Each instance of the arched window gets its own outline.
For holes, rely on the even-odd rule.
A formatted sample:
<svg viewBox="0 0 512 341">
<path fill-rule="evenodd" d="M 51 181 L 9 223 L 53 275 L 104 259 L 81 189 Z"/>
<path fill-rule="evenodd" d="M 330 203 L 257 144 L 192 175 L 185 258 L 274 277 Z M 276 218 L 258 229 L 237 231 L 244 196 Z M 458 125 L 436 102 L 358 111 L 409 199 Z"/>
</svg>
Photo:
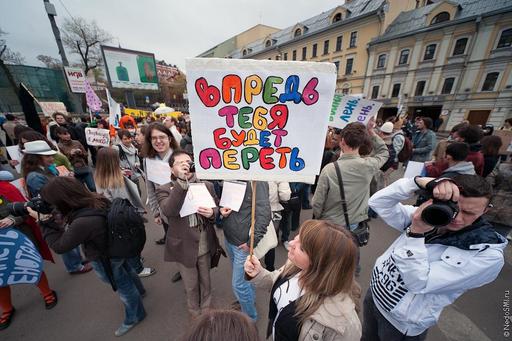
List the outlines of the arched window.
<svg viewBox="0 0 512 341">
<path fill-rule="evenodd" d="M 450 14 L 447 12 L 442 12 L 438 14 L 437 14 L 432 20 L 430 24 L 432 24 L 431 25 L 440 23 L 445 21 L 449 21 L 450 19 Z"/>
<path fill-rule="evenodd" d="M 409 53 L 410 55 L 410 51 L 409 49 L 405 49 L 400 52 L 399 63 L 397 64 L 401 65 L 406 64 L 408 63 Z"/>
<path fill-rule="evenodd" d="M 333 18 L 332 23 L 334 23 L 338 22 L 342 20 L 342 15 L 341 13 L 337 13 Z"/>
<path fill-rule="evenodd" d="M 242 52 L 242 56 L 246 56 L 248 53 L 247 49 L 243 49 Z"/>
<path fill-rule="evenodd" d="M 508 47 L 512 46 L 512 28 L 511 28 L 503 31 L 502 32 L 500 38 L 498 42 L 497 48 L 501 48 Z"/>
<path fill-rule="evenodd" d="M 299 28 L 297 28 L 294 33 L 294 37 L 297 37 L 302 35 L 302 30 Z"/>
<path fill-rule="evenodd" d="M 377 67 L 378 68 L 383 68 L 385 67 L 386 59 L 386 54 L 382 54 L 378 56 Z"/>
<path fill-rule="evenodd" d="M 265 43 L 265 47 L 270 47 L 272 45 L 272 41 L 271 40 L 267 40 Z"/>
</svg>

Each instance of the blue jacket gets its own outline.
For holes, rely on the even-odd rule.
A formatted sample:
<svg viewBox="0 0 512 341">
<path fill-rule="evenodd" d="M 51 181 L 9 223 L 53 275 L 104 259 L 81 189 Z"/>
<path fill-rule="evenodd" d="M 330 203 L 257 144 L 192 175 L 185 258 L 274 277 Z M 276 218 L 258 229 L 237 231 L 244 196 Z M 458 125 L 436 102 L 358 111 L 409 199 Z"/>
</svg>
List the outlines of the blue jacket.
<svg viewBox="0 0 512 341">
<path fill-rule="evenodd" d="M 423 162 L 431 160 L 431 155 L 436 145 L 436 141 L 437 139 L 435 134 L 432 130 L 428 129 L 426 132 L 418 131 L 414 133 L 412 141 L 413 145 L 413 154 L 411 159 L 412 161 Z"/>
</svg>

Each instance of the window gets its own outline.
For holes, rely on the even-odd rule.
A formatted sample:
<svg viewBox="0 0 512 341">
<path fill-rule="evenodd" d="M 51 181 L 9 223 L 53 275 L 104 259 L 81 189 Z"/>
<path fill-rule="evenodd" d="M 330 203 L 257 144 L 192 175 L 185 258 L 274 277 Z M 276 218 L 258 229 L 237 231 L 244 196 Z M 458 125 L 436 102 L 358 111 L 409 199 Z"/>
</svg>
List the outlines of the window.
<svg viewBox="0 0 512 341">
<path fill-rule="evenodd" d="M 378 98 L 378 95 L 380 87 L 377 85 L 372 87 L 371 99 L 375 99 Z"/>
<path fill-rule="evenodd" d="M 270 47 L 272 43 L 271 40 L 267 40 L 265 43 L 265 47 Z"/>
<path fill-rule="evenodd" d="M 332 23 L 334 23 L 338 22 L 342 20 L 342 15 L 341 13 L 337 13 L 333 18 Z"/>
<path fill-rule="evenodd" d="M 313 59 L 315 57 L 317 57 L 317 44 L 315 44 L 317 43 L 313 44 L 312 49 L 312 55 Z"/>
<path fill-rule="evenodd" d="M 329 53 L 329 40 L 325 40 L 327 41 L 324 41 L 324 45 L 323 52 L 324 55 Z"/>
<path fill-rule="evenodd" d="M 296 60 L 297 56 L 297 52 L 298 51 L 294 50 L 292 52 L 292 60 Z"/>
<path fill-rule="evenodd" d="M 386 59 L 386 54 L 382 54 L 378 56 L 377 67 L 378 68 L 383 68 L 385 67 Z"/>
<path fill-rule="evenodd" d="M 444 79 L 444 83 L 441 92 L 441 94 L 450 94 L 452 90 L 455 78 L 452 77 Z"/>
<path fill-rule="evenodd" d="M 394 98 L 399 96 L 401 84 L 399 83 L 393 85 L 391 97 Z"/>
<path fill-rule="evenodd" d="M 406 50 L 402 50 L 399 57 L 399 65 L 403 65 L 408 63 L 409 53 L 410 55 L 410 50 L 408 49 L 404 49 Z"/>
<path fill-rule="evenodd" d="M 423 60 L 430 60 L 434 59 L 436 47 L 436 44 L 431 44 L 427 46 L 426 46 Z"/>
<path fill-rule="evenodd" d="M 336 51 L 341 51 L 342 49 L 342 40 L 343 36 L 338 36 L 336 42 Z"/>
<path fill-rule="evenodd" d="M 297 28 L 294 33 L 294 37 L 298 37 L 302 35 L 302 30 L 299 28 Z"/>
<path fill-rule="evenodd" d="M 487 74 L 481 90 L 482 91 L 494 91 L 495 86 L 499 75 L 499 72 L 492 72 Z"/>
<path fill-rule="evenodd" d="M 502 32 L 500 38 L 498 42 L 497 48 L 501 48 L 508 47 L 512 46 L 512 28 L 511 28 L 503 31 Z"/>
<path fill-rule="evenodd" d="M 453 55 L 463 55 L 465 52 L 466 47 L 468 40 L 468 38 L 461 38 L 456 41 L 455 46 L 453 51 Z"/>
<path fill-rule="evenodd" d="M 281 60 L 281 56 L 280 55 L 276 55 L 275 60 Z"/>
<path fill-rule="evenodd" d="M 426 83 L 426 81 L 422 80 L 423 81 L 418 81 L 416 85 L 415 96 L 423 96 L 424 91 Z"/>
<path fill-rule="evenodd" d="M 342 94 L 344 95 L 348 95 L 349 93 L 349 88 L 345 88 L 343 89 L 342 90 Z"/>
<path fill-rule="evenodd" d="M 351 48 L 356 47 L 357 39 L 357 31 L 353 32 L 351 32 L 350 39 L 349 48 Z"/>
<path fill-rule="evenodd" d="M 440 23 L 445 21 L 449 21 L 450 19 L 450 14 L 447 12 L 442 12 L 438 14 L 432 19 L 432 20 L 430 24 L 432 25 Z"/>
<path fill-rule="evenodd" d="M 246 56 L 248 54 L 247 49 L 244 49 L 242 52 L 242 56 Z"/>
<path fill-rule="evenodd" d="M 306 60 L 307 54 L 307 47 L 303 47 L 302 50 L 302 60 Z"/>
<path fill-rule="evenodd" d="M 345 75 L 350 75 L 352 73 L 353 65 L 353 58 L 348 58 L 346 62 Z"/>
<path fill-rule="evenodd" d="M 334 63 L 336 67 L 337 73 L 339 73 L 339 71 L 340 61 L 335 61 Z"/>
<path fill-rule="evenodd" d="M 283 56 L 283 60 L 288 60 L 288 53 L 284 53 Z"/>
</svg>

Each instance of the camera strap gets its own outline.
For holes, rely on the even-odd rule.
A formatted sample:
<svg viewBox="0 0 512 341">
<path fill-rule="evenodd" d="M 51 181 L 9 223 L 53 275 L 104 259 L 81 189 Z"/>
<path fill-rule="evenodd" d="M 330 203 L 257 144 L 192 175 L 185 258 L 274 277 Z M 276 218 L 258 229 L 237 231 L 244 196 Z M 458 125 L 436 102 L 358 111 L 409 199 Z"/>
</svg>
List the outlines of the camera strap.
<svg viewBox="0 0 512 341">
<path fill-rule="evenodd" d="M 335 161 L 334 164 L 337 176 L 340 191 L 341 197 L 341 201 L 346 225 L 346 229 L 350 230 L 350 224 L 349 222 L 348 211 L 345 196 L 344 188 L 343 183 L 341 172 L 337 161 Z"/>
</svg>

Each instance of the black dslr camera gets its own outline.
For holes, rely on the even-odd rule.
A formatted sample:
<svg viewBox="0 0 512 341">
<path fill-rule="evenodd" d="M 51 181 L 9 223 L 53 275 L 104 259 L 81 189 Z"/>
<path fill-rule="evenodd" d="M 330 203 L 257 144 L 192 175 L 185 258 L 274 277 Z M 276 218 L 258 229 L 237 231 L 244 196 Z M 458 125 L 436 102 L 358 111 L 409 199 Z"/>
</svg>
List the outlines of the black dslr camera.
<svg viewBox="0 0 512 341">
<path fill-rule="evenodd" d="M 196 169 L 195 171 L 195 163 L 192 161 L 188 161 L 189 167 L 189 173 L 195 173 Z"/>
<path fill-rule="evenodd" d="M 437 227 L 441 227 L 450 224 L 452 220 L 456 217 L 459 211 L 459 208 L 457 203 L 451 200 L 445 201 L 434 198 L 432 204 L 424 208 L 421 217 L 424 222 L 430 225 Z M 449 180 L 437 179 L 433 180 L 426 185 L 426 189 L 429 194 L 430 198 L 432 198 L 432 192 L 435 186 L 442 181 L 447 181 Z"/>
<path fill-rule="evenodd" d="M 46 202 L 39 196 L 37 196 L 26 202 L 16 202 L 8 204 L 7 208 L 10 214 L 14 216 L 21 216 L 29 214 L 27 208 L 28 207 L 41 214 L 50 214 L 53 210 L 52 206 Z"/>
</svg>

